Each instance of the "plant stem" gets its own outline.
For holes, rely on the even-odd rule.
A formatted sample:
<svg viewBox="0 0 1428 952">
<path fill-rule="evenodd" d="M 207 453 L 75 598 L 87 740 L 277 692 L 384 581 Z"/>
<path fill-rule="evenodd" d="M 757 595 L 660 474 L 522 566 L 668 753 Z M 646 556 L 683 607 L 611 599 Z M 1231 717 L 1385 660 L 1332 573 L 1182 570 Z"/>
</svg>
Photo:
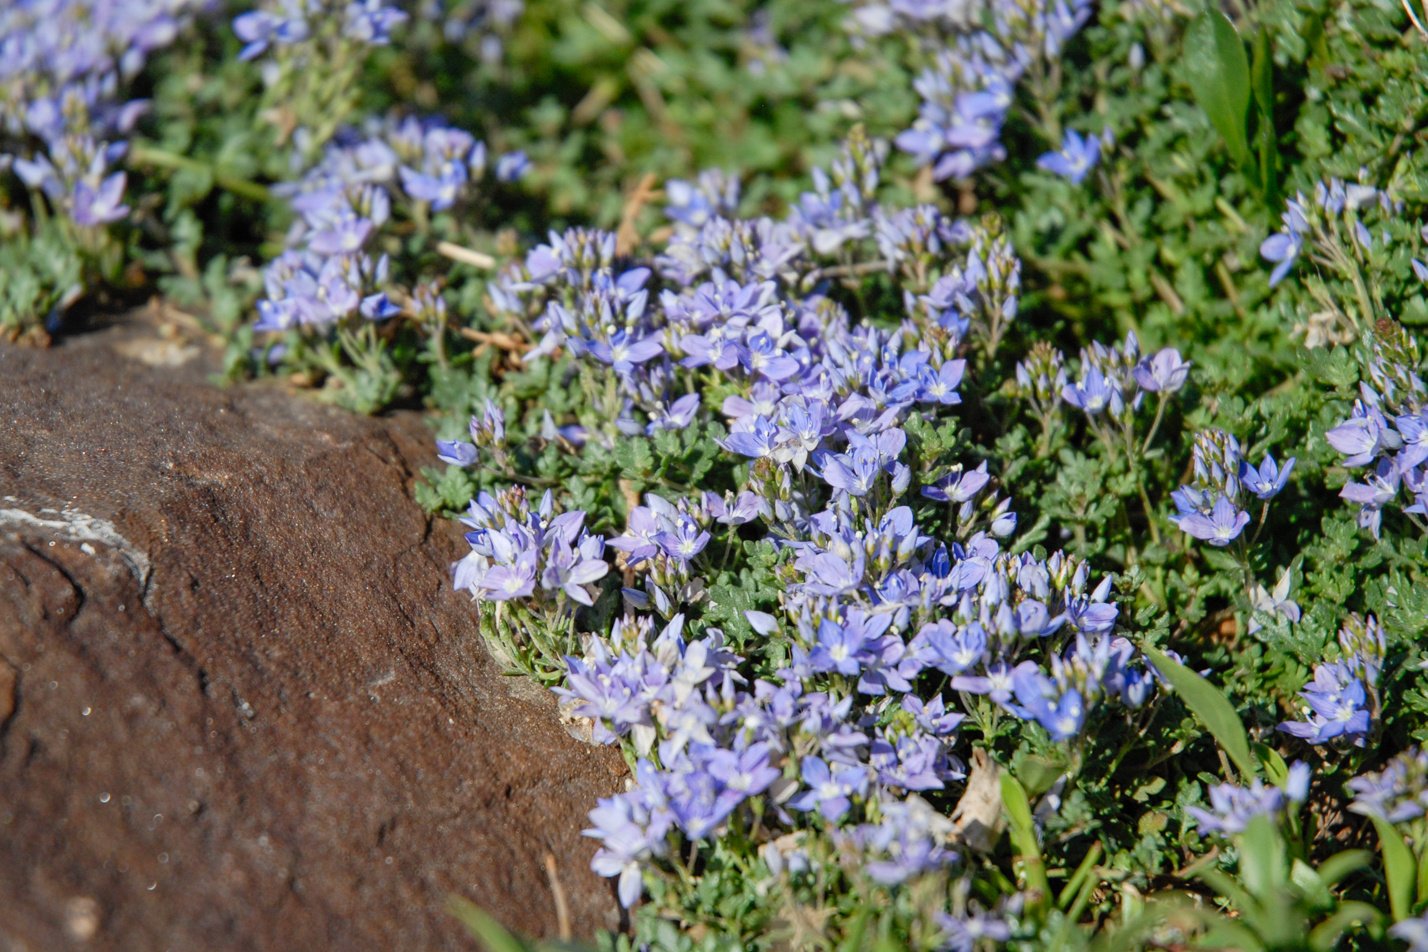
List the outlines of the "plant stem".
<svg viewBox="0 0 1428 952">
<path fill-rule="evenodd" d="M 143 143 L 132 143 L 128 152 L 128 159 L 134 164 L 154 168 L 181 171 L 206 172 L 211 175 L 215 184 L 229 192 L 260 202 L 272 202 L 275 198 L 267 187 L 253 181 L 226 174 L 208 163 Z"/>
</svg>

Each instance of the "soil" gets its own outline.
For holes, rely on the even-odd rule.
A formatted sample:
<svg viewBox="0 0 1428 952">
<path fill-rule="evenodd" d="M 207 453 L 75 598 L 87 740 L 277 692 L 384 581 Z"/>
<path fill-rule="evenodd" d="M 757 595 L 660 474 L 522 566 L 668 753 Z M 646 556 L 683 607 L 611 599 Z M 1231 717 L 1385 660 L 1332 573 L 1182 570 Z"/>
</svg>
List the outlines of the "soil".
<svg viewBox="0 0 1428 952">
<path fill-rule="evenodd" d="M 464 548 L 457 525 L 429 518 L 411 501 L 411 484 L 435 456 L 427 424 L 415 413 L 360 419 L 272 383 L 217 387 L 210 352 L 147 312 L 43 350 L 0 344 L 0 897 L 0 949 L 422 949 L 475 947 L 445 907 L 451 895 L 467 897 L 527 934 L 587 936 L 618 921 L 610 885 L 587 868 L 595 844 L 579 834 L 596 799 L 621 789 L 623 766 L 613 750 L 583 745 L 561 730 L 552 697 L 522 680 L 505 677 L 480 644 L 472 603 L 451 589 L 449 566 Z"/>
</svg>

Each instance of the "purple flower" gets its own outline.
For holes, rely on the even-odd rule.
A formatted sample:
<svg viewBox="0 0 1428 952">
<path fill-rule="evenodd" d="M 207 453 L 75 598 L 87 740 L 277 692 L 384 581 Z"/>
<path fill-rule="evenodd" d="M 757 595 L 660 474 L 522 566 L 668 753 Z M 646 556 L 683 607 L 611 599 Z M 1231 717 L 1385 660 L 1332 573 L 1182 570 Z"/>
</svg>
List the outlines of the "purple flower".
<svg viewBox="0 0 1428 952">
<path fill-rule="evenodd" d="M 1073 687 L 1063 691 L 1032 662 L 1023 662 L 1012 671 L 1012 688 L 1017 702 L 1006 702 L 1005 706 L 1020 718 L 1037 721 L 1057 742 L 1073 739 L 1083 727 L 1087 711 L 1082 694 Z"/>
<path fill-rule="evenodd" d="M 1423 816 L 1428 810 L 1428 749 L 1418 747 L 1404 752 L 1393 759 L 1380 772 L 1363 774 L 1348 781 L 1347 786 L 1355 798 L 1350 810 L 1359 814 L 1382 817 L 1392 823 L 1403 823 Z"/>
<path fill-rule="evenodd" d="M 807 790 L 790 801 L 790 806 L 801 811 L 810 812 L 816 809 L 830 824 L 835 824 L 851 809 L 853 796 L 861 796 L 866 793 L 868 782 L 866 768 L 837 764 L 832 767 L 821 758 L 814 756 L 804 757 L 801 763 L 801 778 Z"/>
<path fill-rule="evenodd" d="M 772 423 L 761 416 L 746 424 L 742 420 L 735 424 L 728 437 L 720 442 L 720 445 L 732 452 L 748 457 L 759 458 L 772 456 L 779 442 L 779 429 Z"/>
<path fill-rule="evenodd" d="M 1183 359 L 1179 351 L 1173 348 L 1164 348 L 1151 357 L 1142 360 L 1133 370 L 1133 375 L 1136 382 L 1144 391 L 1159 393 L 1173 393 L 1179 391 L 1186 383 L 1191 364 Z"/>
<path fill-rule="evenodd" d="M 465 441 L 455 440 L 456 441 L 438 440 L 436 444 L 439 459 L 447 464 L 464 468 L 471 466 L 478 459 L 478 451 L 476 446 Z"/>
<path fill-rule="evenodd" d="M 530 168 L 530 163 L 525 153 L 519 150 L 501 155 L 497 160 L 495 168 L 495 175 L 498 182 L 509 183 L 516 182 L 523 178 Z"/>
<path fill-rule="evenodd" d="M 1396 449 L 1399 442 L 1396 432 L 1389 427 L 1382 413 L 1376 407 L 1367 407 L 1360 403 L 1355 405 L 1352 418 L 1326 432 L 1326 439 L 1336 450 L 1348 457 L 1344 462 L 1348 466 L 1366 466 L 1383 451 Z"/>
<path fill-rule="evenodd" d="M 957 504 L 965 503 L 971 500 L 986 487 L 990 480 L 985 461 L 977 469 L 965 471 L 958 470 L 930 485 L 923 486 L 921 490 L 922 495 L 930 499 Z"/>
<path fill-rule="evenodd" d="M 128 206 L 121 204 L 127 176 L 122 172 L 116 172 L 102 180 L 97 188 L 82 180 L 76 184 L 71 214 L 76 223 L 82 226 L 92 227 L 110 223 L 122 219 L 129 211 Z"/>
<path fill-rule="evenodd" d="M 608 343 L 600 340 L 588 341 L 587 346 L 589 354 L 602 363 L 612 366 L 616 373 L 625 376 L 633 372 L 636 366 L 644 363 L 663 353 L 663 346 L 658 336 L 653 335 L 639 339 L 633 339 L 628 332 L 621 330 L 613 334 Z"/>
<path fill-rule="evenodd" d="M 1066 129 L 1060 151 L 1044 153 L 1037 161 L 1038 167 L 1070 180 L 1073 184 L 1080 184 L 1099 161 L 1101 145 L 1100 139 L 1095 135 L 1083 136 L 1071 129 Z"/>
<path fill-rule="evenodd" d="M 688 562 L 695 558 L 707 545 L 711 538 L 709 532 L 701 530 L 697 523 L 687 517 L 682 517 L 672 531 L 663 531 L 656 534 L 653 539 L 669 557 L 680 562 Z"/>
<path fill-rule="evenodd" d="M 1207 541 L 1213 546 L 1223 547 L 1238 538 L 1251 519 L 1249 514 L 1237 508 L 1226 495 L 1220 495 L 1210 513 L 1192 511 L 1172 517 L 1181 530 L 1195 538 Z"/>
<path fill-rule="evenodd" d="M 1246 461 L 1241 463 L 1239 478 L 1243 486 L 1248 489 L 1259 499 L 1267 501 L 1279 493 L 1284 487 L 1296 461 L 1294 457 L 1288 459 L 1282 468 L 1277 464 L 1272 455 L 1267 455 L 1259 467 L 1254 467 Z"/>
<path fill-rule="evenodd" d="M 529 597 L 533 593 L 536 581 L 536 557 L 534 553 L 523 553 L 516 563 L 509 565 L 496 565 L 489 569 L 480 583 L 488 598 L 494 601 L 503 601 Z"/>
<path fill-rule="evenodd" d="M 606 576 L 610 566 L 600 557 L 604 540 L 599 536 L 587 536 L 575 548 L 559 539 L 552 543 L 541 578 L 542 587 L 550 591 L 561 591 L 577 603 L 587 606 L 593 605 L 594 601 L 586 587 Z"/>
<path fill-rule="evenodd" d="M 1196 823 L 1201 832 L 1207 834 L 1235 835 L 1243 832 L 1256 817 L 1276 818 L 1289 803 L 1302 803 L 1307 797 L 1310 774 L 1308 765 L 1298 761 L 1291 768 L 1284 788 L 1268 787 L 1257 777 L 1248 788 L 1229 784 L 1220 784 L 1210 789 L 1211 810 L 1189 805 L 1185 811 Z"/>
<path fill-rule="evenodd" d="M 1122 395 L 1116 382 L 1104 374 L 1098 367 L 1090 366 L 1079 383 L 1066 385 L 1062 391 L 1062 396 L 1068 403 L 1082 410 L 1089 416 L 1096 416 L 1108 408 L 1118 414 L 1123 403 Z"/>
<path fill-rule="evenodd" d="M 692 423 L 700 407 L 702 397 L 697 393 L 691 393 L 677 399 L 667 406 L 661 404 L 654 409 L 646 429 L 649 435 L 661 430 L 680 430 L 688 428 Z"/>
<path fill-rule="evenodd" d="M 781 776 L 780 770 L 771 764 L 772 754 L 770 744 L 763 742 L 755 742 L 745 746 L 737 746 L 733 749 L 719 749 L 710 751 L 705 766 L 711 776 L 727 788 L 745 798 L 762 793 Z"/>
<path fill-rule="evenodd" d="M 1344 662 L 1316 665 L 1313 681 L 1300 692 L 1309 707 L 1309 719 L 1303 722 L 1284 722 L 1279 725 L 1280 730 L 1314 744 L 1323 744 L 1339 737 L 1349 738 L 1357 746 L 1363 746 L 1371 725 L 1371 716 L 1367 707 L 1367 694 L 1363 683 Z"/>
<path fill-rule="evenodd" d="M 949 406 L 961 403 L 961 398 L 957 391 L 962 381 L 965 371 L 965 360 L 946 360 L 936 372 L 930 367 L 925 367 L 918 379 L 920 387 L 918 397 L 919 401 L 939 404 Z"/>
<path fill-rule="evenodd" d="M 883 885 L 895 885 L 954 863 L 958 855 L 945 845 L 952 838 L 953 826 L 949 820 L 919 797 L 911 796 L 905 801 L 883 800 L 879 805 L 880 823 L 859 825 L 850 832 L 846 840 L 865 856 L 863 868 L 872 880 Z"/>
<path fill-rule="evenodd" d="M 1261 255 L 1265 260 L 1278 263 L 1270 276 L 1270 286 L 1274 287 L 1284 278 L 1295 262 L 1303 247 L 1305 233 L 1309 228 L 1303 208 L 1304 198 L 1302 194 L 1288 202 L 1288 209 L 1283 215 L 1284 230 L 1265 239 L 1260 248 Z"/>
</svg>

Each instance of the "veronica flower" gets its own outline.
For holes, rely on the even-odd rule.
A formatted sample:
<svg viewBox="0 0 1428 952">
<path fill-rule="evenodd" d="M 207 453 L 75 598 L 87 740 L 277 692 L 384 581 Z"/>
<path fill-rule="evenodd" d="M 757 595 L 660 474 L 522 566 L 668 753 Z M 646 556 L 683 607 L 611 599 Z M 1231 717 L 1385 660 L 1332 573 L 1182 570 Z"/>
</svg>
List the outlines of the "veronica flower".
<svg viewBox="0 0 1428 952">
<path fill-rule="evenodd" d="M 923 486 L 921 490 L 922 495 L 930 499 L 960 504 L 970 501 L 988 485 L 990 477 L 987 471 L 987 466 L 984 461 L 977 469 L 965 471 L 958 470 L 930 485 Z"/>
<path fill-rule="evenodd" d="M 1089 416 L 1095 416 L 1109 408 L 1115 413 L 1119 413 L 1122 397 L 1117 384 L 1097 367 L 1090 366 L 1082 380 L 1074 384 L 1067 384 L 1062 391 L 1063 400 L 1082 410 Z"/>
<path fill-rule="evenodd" d="M 1356 403 L 1352 418 L 1328 431 L 1325 437 L 1332 447 L 1347 457 L 1343 462 L 1349 466 L 1363 466 L 1369 464 L 1381 451 L 1396 449 L 1399 443 L 1397 435 L 1388 425 L 1382 413 L 1376 408 Z"/>
<path fill-rule="evenodd" d="M 801 779 L 808 790 L 789 801 L 789 805 L 800 811 L 810 812 L 816 809 L 829 824 L 836 824 L 848 811 L 852 805 L 851 797 L 864 795 L 868 785 L 866 768 L 836 764 L 831 766 L 822 758 L 812 756 L 803 758 L 801 765 Z"/>
<path fill-rule="evenodd" d="M 861 655 L 869 644 L 860 625 L 841 625 L 825 618 L 819 625 L 817 640 L 809 657 L 815 671 L 835 671 L 846 676 L 858 675 L 862 670 Z"/>
<path fill-rule="evenodd" d="M 514 564 L 493 566 L 486 573 L 480 584 L 488 598 L 494 601 L 503 601 L 528 597 L 533 593 L 536 582 L 536 557 L 535 553 L 525 552 Z"/>
<path fill-rule="evenodd" d="M 1258 468 L 1245 461 L 1241 463 L 1239 477 L 1241 484 L 1261 500 L 1267 501 L 1279 493 L 1284 487 L 1296 461 L 1294 457 L 1289 458 L 1282 468 L 1277 464 L 1272 455 L 1268 455 Z"/>
<path fill-rule="evenodd" d="M 688 562 L 695 558 L 707 545 L 711 537 L 709 532 L 701 530 L 697 523 L 687 517 L 682 517 L 672 531 L 663 531 L 656 534 L 653 539 L 668 556 L 681 562 Z"/>
<path fill-rule="evenodd" d="M 1349 738 L 1357 746 L 1363 746 L 1371 725 L 1367 696 L 1363 682 L 1342 662 L 1316 665 L 1313 681 L 1300 692 L 1309 709 L 1307 721 L 1301 722 L 1284 722 L 1279 725 L 1280 730 L 1314 744 L 1323 744 L 1339 737 Z"/>
<path fill-rule="evenodd" d="M 478 456 L 477 447 L 470 443 L 458 440 L 454 441 L 438 440 L 436 444 L 439 459 L 445 463 L 463 468 L 471 466 L 476 460 Z"/>
<path fill-rule="evenodd" d="M 759 416 L 746 424 L 742 421 L 737 422 L 726 439 L 719 441 L 720 445 L 732 452 L 745 456 L 756 458 L 772 456 L 779 441 L 779 430 L 770 420 Z"/>
<path fill-rule="evenodd" d="M 688 428 L 692 423 L 700 407 L 701 397 L 698 393 L 691 393 L 677 399 L 667 406 L 662 404 L 656 407 L 647 426 L 647 433 L 652 434 L 661 430 L 680 430 Z"/>
<path fill-rule="evenodd" d="M 1032 662 L 1023 662 L 1011 671 L 1011 679 L 1015 702 L 1003 702 L 1004 706 L 1023 719 L 1034 720 L 1046 730 L 1055 741 L 1066 741 L 1076 736 L 1083 726 L 1087 712 L 1083 695 L 1075 687 L 1063 691 Z"/>
<path fill-rule="evenodd" d="M 1073 184 L 1080 184 L 1099 161 L 1101 145 L 1100 139 L 1094 135 L 1082 136 L 1074 130 L 1066 129 L 1060 151 L 1044 153 L 1037 161 L 1038 167 L 1070 180 Z"/>
<path fill-rule="evenodd" d="M 1133 371 L 1134 380 L 1144 390 L 1157 393 L 1173 393 L 1179 391 L 1186 383 L 1191 364 L 1183 359 L 1179 351 L 1173 348 L 1164 348 L 1151 357 L 1146 358 L 1136 365 Z"/>
<path fill-rule="evenodd" d="M 1393 759 L 1380 772 L 1363 774 L 1348 781 L 1347 786 L 1355 798 L 1349 809 L 1363 815 L 1378 816 L 1396 824 L 1414 820 L 1428 812 L 1428 749 L 1417 747 L 1404 752 Z"/>
<path fill-rule="evenodd" d="M 1209 514 L 1193 511 L 1172 517 L 1181 530 L 1195 538 L 1207 541 L 1213 546 L 1223 547 L 1238 538 L 1251 519 L 1249 514 L 1237 508 L 1226 495 L 1220 495 Z"/>
<path fill-rule="evenodd" d="M 1310 775 L 1309 764 L 1298 762 L 1291 766 L 1284 787 L 1268 787 L 1257 777 L 1248 788 L 1226 783 L 1218 785 L 1210 789 L 1211 810 L 1193 806 L 1186 807 L 1186 812 L 1197 824 L 1202 833 L 1215 833 L 1230 835 L 1243 833 L 1253 818 L 1260 816 L 1276 818 L 1289 803 L 1303 803 L 1307 798 Z"/>
<path fill-rule="evenodd" d="M 71 216 L 76 223 L 82 226 L 91 227 L 107 224 L 122 219 L 130 209 L 122 203 L 126 180 L 125 172 L 116 172 L 102 180 L 96 188 L 85 181 L 76 183 L 71 209 Z"/>
<path fill-rule="evenodd" d="M 1285 568 L 1271 592 L 1256 582 L 1251 597 L 1251 604 L 1255 611 L 1283 618 L 1290 622 L 1297 623 L 1301 616 L 1301 608 L 1290 596 L 1292 574 L 1290 568 Z M 1251 635 L 1263 626 L 1257 621 L 1252 619 L 1248 628 Z"/>
<path fill-rule="evenodd" d="M 1407 948 L 1406 952 L 1428 952 L 1428 913 L 1418 916 L 1401 920 L 1391 926 L 1388 930 L 1389 935 L 1406 944 Z"/>
<path fill-rule="evenodd" d="M 1303 206 L 1304 198 L 1302 194 L 1288 201 L 1288 209 L 1283 215 L 1284 230 L 1266 238 L 1259 249 L 1264 260 L 1277 263 L 1270 276 L 1270 286 L 1274 287 L 1281 281 L 1292 267 L 1303 247 L 1305 233 L 1309 227 Z"/>
</svg>

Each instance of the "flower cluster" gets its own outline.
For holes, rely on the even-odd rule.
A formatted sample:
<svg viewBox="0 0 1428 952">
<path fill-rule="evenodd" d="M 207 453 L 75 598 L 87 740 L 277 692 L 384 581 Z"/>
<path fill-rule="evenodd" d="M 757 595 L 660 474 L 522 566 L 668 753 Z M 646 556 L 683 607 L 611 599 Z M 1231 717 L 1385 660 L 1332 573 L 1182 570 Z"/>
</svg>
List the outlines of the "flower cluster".
<svg viewBox="0 0 1428 952">
<path fill-rule="evenodd" d="M 498 602 L 519 599 L 554 600 L 557 607 L 569 601 L 583 605 L 593 605 L 592 586 L 607 574 L 610 565 L 603 560 L 604 538 L 584 531 L 584 512 L 555 513 L 552 495 L 547 491 L 536 508 L 529 507 L 523 489 L 515 487 L 496 496 L 484 492 L 473 500 L 462 522 L 472 530 L 465 535 L 472 551 L 455 565 L 455 587 L 472 592 L 475 597 Z"/>
<path fill-rule="evenodd" d="M 868 1 L 857 3 L 848 23 L 854 33 L 870 39 L 894 34 L 909 36 L 930 64 L 913 83 L 921 100 L 918 119 L 895 139 L 898 147 L 932 168 L 935 179 L 966 178 L 977 169 L 1005 157 L 1000 135 L 1018 83 L 1033 65 L 1060 57 L 1062 47 L 1091 17 L 1091 4 L 1085 0 L 997 0 L 975 14 L 971 5 Z M 1097 139 L 1072 141 L 1068 135 L 1056 172 L 1078 181 L 1100 155 Z"/>
<path fill-rule="evenodd" d="M 498 61 L 503 53 L 502 34 L 509 30 L 524 11 L 524 0 L 420 0 L 417 10 L 417 17 L 424 21 L 439 24 L 443 38 L 450 44 L 465 44 L 481 62 L 491 63 Z"/>
<path fill-rule="evenodd" d="M 1365 619 L 1354 617 L 1341 629 L 1338 639 L 1340 659 L 1316 664 L 1311 682 L 1300 692 L 1305 704 L 1305 720 L 1284 722 L 1278 728 L 1284 732 L 1319 746 L 1341 737 L 1360 747 L 1364 746 L 1378 708 L 1377 687 L 1385 651 L 1383 630 L 1373 615 Z"/>
<path fill-rule="evenodd" d="M 532 326 L 541 339 L 527 359 L 571 358 L 597 405 L 584 422 L 586 439 L 607 442 L 722 416 L 727 466 L 740 483 L 737 494 L 646 495 L 606 547 L 620 554 L 623 612 L 610 630 L 585 633 L 559 690 L 572 714 L 592 718 L 597 741 L 626 740 L 636 761 L 634 789 L 603 801 L 592 815 L 597 871 L 616 877 L 626 905 L 640 896 L 641 873 L 678 860 L 677 839 L 698 843 L 735 829 L 764 842 L 827 831 L 876 883 L 893 884 L 956 862 L 949 824 L 913 795 L 950 791 L 966 774 L 955 748 L 958 728 L 971 709 L 1037 724 L 1051 743 L 1078 743 L 1100 711 L 1145 704 L 1156 681 L 1129 641 L 1114 634 L 1119 616 L 1108 578 L 1093 580 L 1087 563 L 1058 551 L 1043 558 L 1002 549 L 1017 520 L 985 465 L 914 474 L 906 423 L 956 414 L 970 349 L 991 349 L 1017 312 L 1019 264 L 996 228 L 951 222 L 930 208 L 885 210 L 876 199 L 881 147 L 855 137 L 843 156 L 783 218 L 733 219 L 738 189 L 724 177 L 708 175 L 669 189 L 672 233 L 663 252 L 647 262 L 623 260 L 613 234 L 579 230 L 554 235 L 503 274 L 492 294 L 498 308 Z M 732 651 L 724 632 L 699 620 L 717 606 L 709 581 L 714 564 L 756 529 L 784 556 L 776 611 L 745 610 L 740 621 L 788 650 L 760 669 Z M 838 278 L 863 267 L 900 278 L 905 292 L 902 324 L 882 329 L 863 322 L 836 295 Z M 913 504 L 920 498 L 951 507 L 955 535 L 944 541 L 920 528 Z M 1160 361 L 1150 389 L 1179 387 L 1184 371 Z M 475 568 L 493 572 L 492 540 L 473 534 Z M 533 593 L 541 559 L 533 557 L 511 590 Z M 506 576 L 481 575 L 480 592 L 503 589 Z M 781 869 L 797 866 L 796 854 L 776 851 Z M 463 464 L 474 451 L 442 448 Z M 504 562 L 513 565 L 523 547 L 512 545 Z"/>
<path fill-rule="evenodd" d="M 1428 392 L 1420 375 L 1422 364 L 1417 340 L 1400 325 L 1386 320 L 1377 325 L 1368 343 L 1369 353 L 1364 380 L 1350 418 L 1327 432 L 1326 439 L 1343 457 L 1344 465 L 1364 471 L 1361 479 L 1349 481 L 1340 496 L 1359 505 L 1359 525 L 1371 531 L 1376 539 L 1380 535 L 1383 509 L 1406 494 L 1410 502 L 1402 510 L 1421 530 L 1428 531 Z"/>
<path fill-rule="evenodd" d="M 1423 816 L 1428 810 L 1428 749 L 1421 747 L 1406 751 L 1394 758 L 1381 771 L 1363 774 L 1350 780 L 1347 785 L 1355 800 L 1349 809 L 1359 814 L 1380 817 L 1392 823 L 1405 823 Z"/>
<path fill-rule="evenodd" d="M 1290 767 L 1283 786 L 1267 786 L 1257 777 L 1248 788 L 1230 784 L 1219 784 L 1209 790 L 1211 809 L 1192 806 L 1186 808 L 1187 814 L 1194 820 L 1202 833 L 1230 836 L 1244 832 L 1253 819 L 1260 816 L 1276 819 L 1289 805 L 1302 804 L 1307 799 L 1311 774 L 1309 764 L 1297 761 Z"/>
<path fill-rule="evenodd" d="M 1270 454 L 1257 466 L 1242 458 L 1240 444 L 1234 436 L 1217 428 L 1196 433 L 1192 454 L 1193 480 L 1171 494 L 1178 511 L 1171 519 L 1187 534 L 1217 547 L 1225 547 L 1240 537 L 1251 518 L 1247 508 L 1251 496 L 1262 501 L 1261 521 L 1270 500 L 1284 488 L 1295 463 L 1293 456 L 1280 465 Z"/>
<path fill-rule="evenodd" d="M 140 72 L 149 56 L 174 42 L 195 17 L 213 9 L 213 0 L 141 0 L 117 4 L 106 0 L 37 0 L 0 6 L 0 172 L 8 165 L 24 184 L 43 193 L 54 208 L 79 227 L 98 227 L 124 219 L 130 209 L 124 203 L 126 173 L 117 167 L 127 150 L 126 139 L 145 110 L 146 101 L 125 99 L 124 86 Z"/>
<path fill-rule="evenodd" d="M 389 268 L 387 256 L 369 252 L 395 215 L 442 211 L 471 196 L 487 170 L 485 145 L 466 132 L 437 122 L 407 118 L 370 121 L 361 130 L 347 129 L 326 147 L 320 161 L 296 181 L 274 189 L 289 200 L 298 218 L 286 237 L 287 250 L 264 268 L 265 297 L 258 302 L 258 331 L 284 331 L 297 328 L 321 329 L 359 315 L 369 320 L 383 320 L 401 311 L 388 294 Z"/>
<path fill-rule="evenodd" d="M 392 30 L 407 20 L 409 16 L 398 7 L 378 0 L 264 0 L 257 9 L 240 14 L 233 22 L 233 30 L 245 45 L 239 59 L 254 59 L 270 51 L 285 50 L 328 36 L 367 45 L 386 45 L 390 40 Z"/>
<path fill-rule="evenodd" d="M 1366 250 L 1374 245 L 1372 234 L 1358 215 L 1361 209 L 1377 204 L 1390 213 L 1395 206 L 1388 194 L 1370 185 L 1347 183 L 1340 179 L 1333 178 L 1316 184 L 1314 200 L 1311 204 L 1302 192 L 1287 201 L 1287 207 L 1282 216 L 1283 229 L 1267 237 L 1260 246 L 1261 257 L 1276 265 L 1270 276 L 1270 285 L 1275 286 L 1288 274 L 1308 244 L 1316 260 L 1333 265 L 1342 254 L 1337 237 L 1341 230 L 1347 233 L 1358 248 Z"/>
</svg>

